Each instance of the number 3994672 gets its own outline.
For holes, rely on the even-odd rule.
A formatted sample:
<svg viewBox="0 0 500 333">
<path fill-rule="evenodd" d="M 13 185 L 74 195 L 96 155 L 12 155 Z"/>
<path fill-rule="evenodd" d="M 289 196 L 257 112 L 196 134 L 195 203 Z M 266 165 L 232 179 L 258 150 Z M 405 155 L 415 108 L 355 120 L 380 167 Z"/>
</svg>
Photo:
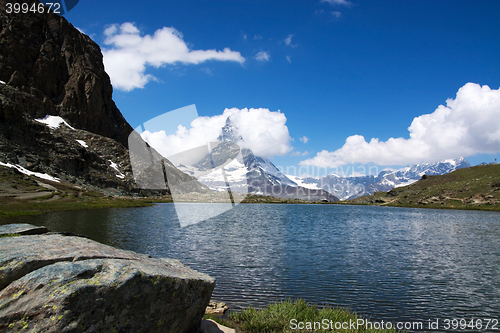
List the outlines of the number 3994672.
<svg viewBox="0 0 500 333">
<path fill-rule="evenodd" d="M 46 12 L 51 12 L 51 11 L 55 13 L 60 14 L 61 7 L 61 3 L 46 3 L 45 5 L 42 3 L 37 4 L 19 3 L 6 3 L 5 7 L 6 13 L 10 14 L 11 13 L 27 13 L 29 12 L 42 14 Z"/>
</svg>

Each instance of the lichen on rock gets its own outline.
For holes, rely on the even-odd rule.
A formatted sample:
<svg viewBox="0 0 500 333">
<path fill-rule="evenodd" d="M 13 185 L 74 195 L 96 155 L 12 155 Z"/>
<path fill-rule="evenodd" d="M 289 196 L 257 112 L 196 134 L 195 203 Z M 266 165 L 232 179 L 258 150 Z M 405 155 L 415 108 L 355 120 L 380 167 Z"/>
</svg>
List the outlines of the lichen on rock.
<svg viewBox="0 0 500 333">
<path fill-rule="evenodd" d="M 0 280 L 2 284 L 0 294 L 0 331 L 13 332 L 25 330 L 51 332 L 167 332 L 178 333 L 189 332 L 199 325 L 215 285 L 215 280 L 208 275 L 194 271 L 177 260 L 165 258 L 151 258 L 145 255 L 113 248 L 84 238 L 49 233 L 40 235 L 0 238 Z"/>
</svg>

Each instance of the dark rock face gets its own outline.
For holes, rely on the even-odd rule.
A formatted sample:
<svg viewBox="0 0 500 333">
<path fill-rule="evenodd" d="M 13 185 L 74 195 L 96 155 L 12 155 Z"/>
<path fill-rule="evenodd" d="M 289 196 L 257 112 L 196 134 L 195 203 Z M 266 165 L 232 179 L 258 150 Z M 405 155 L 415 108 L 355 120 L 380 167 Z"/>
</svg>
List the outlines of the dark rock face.
<svg viewBox="0 0 500 333">
<path fill-rule="evenodd" d="M 164 179 L 156 191 L 142 190 L 137 186 L 130 162 L 128 139 L 132 129 L 118 109 L 112 99 L 112 88 L 109 77 L 105 71 L 99 46 L 88 37 L 77 30 L 61 16 L 51 13 L 31 13 L 7 14 L 5 10 L 0 10 L 0 85 L 0 162 L 23 166 L 30 171 L 45 173 L 77 186 L 83 190 L 102 190 L 107 194 L 123 194 L 160 195 L 169 193 L 168 181 Z M 57 128 L 51 128 L 35 120 L 43 118 L 47 115 L 62 117 L 72 128 L 62 124 Z M 170 168 L 169 173 L 177 181 L 188 181 L 192 179 L 165 161 L 166 166 Z M 193 190 L 207 190 L 201 184 L 193 181 Z M 0 7 L 4 9 L 6 1 L 0 0 Z M 31 0 L 30 4 L 40 2 Z"/>
<path fill-rule="evenodd" d="M 162 332 L 181 333 L 190 331 L 199 324 L 210 299 L 216 281 L 207 275 L 192 270 L 175 259 L 154 259 L 142 254 L 117 249 L 83 238 L 48 233 L 39 235 L 0 238 L 1 253 L 0 258 L 0 331 L 16 332 L 25 330 L 51 332 Z M 12 231 L 15 227 L 9 226 L 5 231 Z M 24 224 L 21 229 L 30 229 Z M 2 225 L 0 232 L 6 228 Z"/>
<path fill-rule="evenodd" d="M 112 99 L 112 88 L 109 77 L 105 71 L 99 46 L 88 37 L 77 30 L 61 16 L 52 13 L 36 14 L 31 13 L 9 14 L 2 10 L 0 16 L 0 80 L 17 89 L 2 91 L 12 103 L 2 103 L 2 112 L 5 117 L 15 117 L 19 97 L 24 100 L 24 113 L 32 118 L 42 118 L 47 114 L 63 117 L 71 126 L 114 139 L 125 146 L 132 128 L 122 116 Z M 1 8 L 5 7 L 6 0 L 0 0 Z M 30 5 L 36 1 L 29 1 Z"/>
</svg>

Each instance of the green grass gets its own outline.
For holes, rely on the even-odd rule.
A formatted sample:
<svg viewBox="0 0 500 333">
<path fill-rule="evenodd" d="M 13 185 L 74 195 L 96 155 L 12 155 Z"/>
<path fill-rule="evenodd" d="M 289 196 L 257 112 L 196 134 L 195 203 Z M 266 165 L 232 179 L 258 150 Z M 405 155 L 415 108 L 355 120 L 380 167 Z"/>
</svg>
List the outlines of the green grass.
<svg viewBox="0 0 500 333">
<path fill-rule="evenodd" d="M 398 332 L 394 329 L 388 330 L 384 330 L 368 329 L 363 325 L 355 329 L 344 329 L 341 327 L 342 323 L 357 322 L 358 319 L 363 319 L 354 313 L 345 309 L 328 307 L 320 308 L 315 305 L 310 304 L 301 299 L 294 301 L 289 300 L 271 304 L 263 309 L 257 309 L 250 307 L 244 310 L 240 313 L 231 313 L 228 320 L 235 323 L 244 333 L 278 333 L 307 332 L 351 332 L 349 333 L 360 332 L 370 333 L 379 332 Z M 325 329 L 324 325 L 333 326 L 333 329 Z M 300 329 L 299 323 L 303 323 L 305 329 Z M 310 323 L 311 329 L 307 330 L 307 323 Z M 335 329 L 335 323 L 340 326 Z M 313 328 L 316 322 L 316 329 Z"/>
<path fill-rule="evenodd" d="M 18 237 L 21 236 L 20 234 L 16 233 L 8 233 L 10 234 L 6 234 L 0 235 L 0 238 L 14 237 Z"/>
<path fill-rule="evenodd" d="M 151 200 L 143 199 L 107 198 L 96 198 L 82 199 L 70 196 L 67 196 L 56 201 L 46 202 L 35 200 L 5 200 L 7 199 L 0 200 L 0 219 L 5 218 L 29 215 L 36 215 L 58 211 L 81 210 L 89 209 L 112 208 L 142 207 L 152 205 Z"/>
</svg>

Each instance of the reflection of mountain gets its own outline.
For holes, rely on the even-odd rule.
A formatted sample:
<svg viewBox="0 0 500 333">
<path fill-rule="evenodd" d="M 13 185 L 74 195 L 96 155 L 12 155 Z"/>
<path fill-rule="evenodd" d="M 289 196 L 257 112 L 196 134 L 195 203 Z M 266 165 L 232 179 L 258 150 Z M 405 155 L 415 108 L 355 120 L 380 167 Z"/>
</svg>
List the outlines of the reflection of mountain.
<svg viewBox="0 0 500 333">
<path fill-rule="evenodd" d="M 222 133 L 218 139 L 221 143 L 212 143 L 211 154 L 207 155 L 197 163 L 190 166 L 182 165 L 176 165 L 179 169 L 193 176 L 213 190 L 220 191 L 230 190 L 241 193 L 250 193 L 283 198 L 296 198 L 308 200 L 319 200 L 338 201 L 336 197 L 321 189 L 311 189 L 300 186 L 286 176 L 268 159 L 254 155 L 250 149 L 240 149 L 236 143 L 242 140 L 228 117 L 226 123 L 222 129 Z M 213 167 L 215 171 L 208 173 Z"/>
<path fill-rule="evenodd" d="M 452 159 L 434 163 L 424 163 L 413 165 L 397 170 L 386 169 L 382 171 L 376 176 L 341 177 L 333 174 L 323 177 L 301 177 L 287 176 L 298 184 L 305 187 L 314 188 L 321 188 L 331 193 L 344 200 L 357 198 L 366 195 L 370 195 L 377 191 L 388 191 L 394 188 L 409 185 L 419 180 L 424 174 L 429 175 L 441 175 L 446 174 L 458 169 L 470 167 L 470 165 L 464 158 Z"/>
</svg>

